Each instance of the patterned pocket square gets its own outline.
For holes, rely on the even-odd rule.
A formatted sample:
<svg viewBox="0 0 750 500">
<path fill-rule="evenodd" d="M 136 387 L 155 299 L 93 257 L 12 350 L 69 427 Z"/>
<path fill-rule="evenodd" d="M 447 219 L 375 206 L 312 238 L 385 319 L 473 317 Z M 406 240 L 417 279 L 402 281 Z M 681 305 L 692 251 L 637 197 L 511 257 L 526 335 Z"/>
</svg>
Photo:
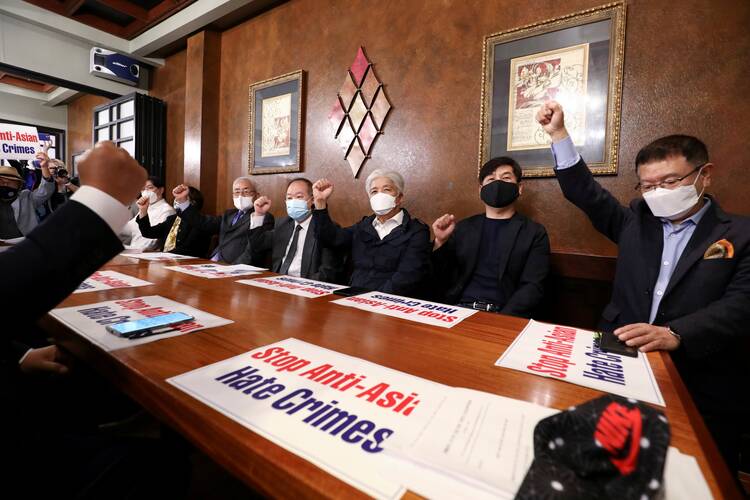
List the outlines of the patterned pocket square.
<svg viewBox="0 0 750 500">
<path fill-rule="evenodd" d="M 733 258 L 734 254 L 734 248 L 731 242 L 725 239 L 722 239 L 712 244 L 706 251 L 703 256 L 704 259 L 728 259 Z"/>
</svg>

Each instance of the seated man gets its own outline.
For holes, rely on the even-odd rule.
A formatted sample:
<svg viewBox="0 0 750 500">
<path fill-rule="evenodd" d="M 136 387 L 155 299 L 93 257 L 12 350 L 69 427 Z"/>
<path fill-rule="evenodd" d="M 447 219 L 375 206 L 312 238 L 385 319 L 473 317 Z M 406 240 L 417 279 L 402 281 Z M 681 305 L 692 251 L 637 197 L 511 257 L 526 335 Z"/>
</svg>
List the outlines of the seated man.
<svg viewBox="0 0 750 500">
<path fill-rule="evenodd" d="M 288 216 L 277 222 L 275 229 L 268 231 L 258 228 L 251 230 L 251 245 L 258 251 L 272 251 L 271 271 L 292 276 L 335 283 L 340 279 L 341 260 L 333 249 L 322 247 L 317 240 L 311 208 L 313 200 L 312 182 L 304 178 L 295 178 L 288 183 L 286 195 L 286 208 Z M 271 202 L 266 196 L 260 196 L 254 203 L 256 215 L 265 215 L 270 208 Z"/>
<path fill-rule="evenodd" d="M 164 200 L 165 188 L 165 183 L 158 177 L 153 176 L 149 177 L 137 202 L 139 207 L 148 201 L 147 209 L 150 223 L 155 225 L 163 223 L 169 217 L 175 215 L 175 210 Z M 126 224 L 120 236 L 124 241 L 126 248 L 131 250 L 146 251 L 157 251 L 161 246 L 161 241 L 157 238 L 150 238 L 142 234 L 137 220 L 139 216 L 137 214 Z"/>
<path fill-rule="evenodd" d="M 346 249 L 350 248 L 353 267 L 350 283 L 352 287 L 410 296 L 417 296 L 424 292 L 425 281 L 430 271 L 430 239 L 428 226 L 413 217 L 402 207 L 404 187 L 404 181 L 400 174 L 393 171 L 375 170 L 367 177 L 365 189 L 370 198 L 370 205 L 375 213 L 346 228 L 340 228 L 329 218 L 327 203 L 335 186 L 326 179 L 319 180 L 312 186 L 315 206 L 313 217 L 318 237 L 323 245 Z"/>
<path fill-rule="evenodd" d="M 139 214 L 136 218 L 141 234 L 146 238 L 158 239 L 163 245 L 163 251 L 183 255 L 205 258 L 211 241 L 211 234 L 200 230 L 183 221 L 181 215 L 181 210 L 177 209 L 176 213 L 170 215 L 162 222 L 151 226 L 148 210 L 150 204 L 149 199 L 144 197 L 138 200 Z M 188 189 L 189 204 L 198 211 L 202 209 L 204 201 L 202 193 L 191 185 Z M 172 191 L 174 196 L 181 193 L 185 186 L 179 186 Z"/>
<path fill-rule="evenodd" d="M 22 237 L 31 232 L 39 224 L 38 210 L 46 204 L 55 191 L 55 183 L 49 169 L 50 160 L 46 153 L 46 145 L 43 152 L 39 152 L 36 156 L 41 166 L 42 178 L 38 187 L 34 191 L 24 188 L 24 179 L 16 168 L 12 166 L 0 166 L 0 239 L 10 239 Z"/>
<path fill-rule="evenodd" d="M 453 215 L 447 213 L 433 223 L 435 238 L 433 249 L 433 264 L 446 302 L 485 311 L 528 317 L 543 298 L 543 282 L 549 270 L 549 240 L 544 227 L 516 212 L 516 200 L 523 191 L 521 166 L 513 158 L 502 157 L 489 160 L 479 171 L 479 195 L 485 206 L 485 213 L 473 216 L 456 223 Z"/>
<path fill-rule="evenodd" d="M 255 228 L 263 226 L 267 230 L 272 230 L 274 223 L 274 219 L 271 213 L 260 215 L 254 214 L 254 201 L 258 194 L 255 184 L 249 177 L 240 177 L 233 181 L 232 190 L 235 208 L 227 210 L 222 216 L 202 215 L 196 207 L 191 205 L 188 196 L 188 187 L 182 183 L 173 192 L 175 199 L 175 207 L 181 211 L 181 218 L 186 221 L 189 225 L 207 233 L 219 235 L 219 242 L 217 247 L 210 258 L 214 261 L 222 261 L 233 264 L 242 264 L 264 265 L 268 257 L 261 252 L 254 252 L 249 241 L 249 231 Z"/>
<path fill-rule="evenodd" d="M 715 198 L 707 194 L 714 170 L 705 145 L 693 136 L 675 135 L 660 138 L 641 149 L 636 157 L 637 190 L 643 195 L 626 207 L 595 181 L 565 129 L 563 110 L 557 102 L 548 102 L 540 108 L 536 118 L 551 137 L 557 178 L 566 198 L 584 211 L 597 230 L 620 246 L 612 299 L 603 312 L 601 329 L 613 331 L 623 341 L 644 351 L 668 350 L 731 470 L 737 472 L 740 440 L 740 427 L 748 402 L 747 344 L 750 331 L 750 218 L 724 213 Z"/>
</svg>

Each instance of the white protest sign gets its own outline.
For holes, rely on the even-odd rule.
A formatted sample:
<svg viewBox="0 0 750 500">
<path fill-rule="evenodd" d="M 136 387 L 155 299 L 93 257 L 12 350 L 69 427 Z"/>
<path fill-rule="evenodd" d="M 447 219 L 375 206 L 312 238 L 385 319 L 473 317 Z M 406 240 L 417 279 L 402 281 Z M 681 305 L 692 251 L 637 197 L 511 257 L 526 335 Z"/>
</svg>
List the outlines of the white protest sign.
<svg viewBox="0 0 750 500">
<path fill-rule="evenodd" d="M 384 441 L 404 433 L 403 443 L 413 443 L 426 427 L 443 435 L 439 446 L 455 439 L 457 451 L 469 436 L 455 437 L 455 430 L 466 426 L 461 417 L 461 405 L 472 399 L 479 411 L 489 405 L 493 407 L 492 418 L 505 408 L 507 416 L 519 430 L 531 430 L 538 419 L 556 412 L 539 406 L 466 389 L 456 389 L 294 339 L 287 339 L 169 379 L 170 383 L 237 422 L 373 497 L 380 498 L 397 498 L 403 491 L 401 480 L 385 472 L 394 458 L 383 453 Z M 522 481 L 533 443 L 531 431 L 506 442 L 503 457 L 520 464 L 519 476 Z M 485 451 L 496 455 L 499 446 L 485 445 L 477 449 L 476 462 Z M 498 434 L 502 430 L 488 421 L 486 425 L 472 424 L 491 434 Z M 451 415 L 440 419 L 440 429 L 430 422 L 443 413 Z"/>
<path fill-rule="evenodd" d="M 450 328 L 476 313 L 478 311 L 461 307 L 432 302 L 378 292 L 370 292 L 360 295 L 339 299 L 331 302 L 338 304 L 363 310 L 445 328 Z"/>
<path fill-rule="evenodd" d="M 599 349 L 594 332 L 575 328 L 548 324 L 531 320 L 494 365 L 558 379 L 583 386 L 659 405 L 666 406 L 646 355 L 641 353 L 635 358 L 604 352 Z"/>
<path fill-rule="evenodd" d="M 331 295 L 334 291 L 348 287 L 330 283 L 289 276 L 285 275 L 265 278 L 257 278 L 250 280 L 238 280 L 237 282 L 243 284 L 267 289 L 304 297 L 312 298 Z"/>
<path fill-rule="evenodd" d="M 258 275 L 266 269 L 244 264 L 228 265 L 223 265 L 211 263 L 205 264 L 182 265 L 174 266 L 166 266 L 167 269 L 199 277 L 212 279 L 250 275 Z"/>
<path fill-rule="evenodd" d="M 40 139 L 36 127 L 25 126 L 5 123 L 0 123 L 0 159 L 28 160 L 31 161 L 36 159 L 35 156 L 37 152 L 41 151 L 40 144 Z"/>
<path fill-rule="evenodd" d="M 113 271 L 98 271 L 82 282 L 74 293 L 81 293 L 121 288 L 126 288 L 144 286 L 154 284 L 147 281 L 142 280 L 128 275 Z"/>
<path fill-rule="evenodd" d="M 157 295 L 148 296 L 54 309 L 49 314 L 74 331 L 106 351 L 134 346 L 199 330 L 233 323 L 233 321 L 219 317 Z M 109 325 L 167 314 L 181 312 L 194 317 L 192 321 L 174 326 L 176 331 L 137 339 L 122 338 L 105 330 Z"/>
<path fill-rule="evenodd" d="M 177 254 L 164 252 L 159 252 L 133 253 L 123 252 L 121 255 L 128 257 L 151 261 L 166 261 L 177 260 L 198 259 L 198 257 Z"/>
</svg>

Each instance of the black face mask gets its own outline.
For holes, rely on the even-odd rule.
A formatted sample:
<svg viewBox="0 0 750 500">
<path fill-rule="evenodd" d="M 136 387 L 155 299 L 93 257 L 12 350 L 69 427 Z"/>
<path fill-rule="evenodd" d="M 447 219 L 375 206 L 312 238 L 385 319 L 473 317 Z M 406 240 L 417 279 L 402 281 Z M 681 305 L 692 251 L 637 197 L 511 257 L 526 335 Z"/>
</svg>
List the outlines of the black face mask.
<svg viewBox="0 0 750 500">
<path fill-rule="evenodd" d="M 497 180 L 485 185 L 481 188 L 480 195 L 481 200 L 488 205 L 495 208 L 502 208 L 509 205 L 518 198 L 519 194 L 518 184 Z"/>
<path fill-rule="evenodd" d="M 6 186 L 0 186 L 0 201 L 7 203 L 12 203 L 18 197 L 19 189 Z"/>
</svg>

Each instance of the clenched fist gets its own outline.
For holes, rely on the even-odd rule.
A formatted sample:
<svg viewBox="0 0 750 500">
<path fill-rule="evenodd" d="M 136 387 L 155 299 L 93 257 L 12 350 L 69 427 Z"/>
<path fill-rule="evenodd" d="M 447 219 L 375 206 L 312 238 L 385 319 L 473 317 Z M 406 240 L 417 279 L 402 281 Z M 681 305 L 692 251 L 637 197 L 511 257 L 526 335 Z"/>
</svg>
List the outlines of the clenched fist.
<svg viewBox="0 0 750 500">
<path fill-rule="evenodd" d="M 183 203 L 189 200 L 189 190 L 188 186 L 184 184 L 180 184 L 173 189 L 172 193 L 175 202 L 179 203 Z"/>
<path fill-rule="evenodd" d="M 270 209 L 271 205 L 271 201 L 268 197 L 264 196 L 259 196 L 254 202 L 254 207 L 255 215 L 265 215 Z"/>
<path fill-rule="evenodd" d="M 455 217 L 451 214 L 446 214 L 433 221 L 432 227 L 435 237 L 433 250 L 436 250 L 446 242 L 455 229 L 456 225 Z"/>
<path fill-rule="evenodd" d="M 133 193 L 139 192 L 147 180 L 147 171 L 133 159 L 128 152 L 109 141 L 103 141 L 96 144 L 93 149 L 89 150 L 83 155 L 78 168 L 81 185 L 94 187 L 110 195 L 126 206 L 132 203 Z"/>
<path fill-rule="evenodd" d="M 146 216 L 150 205 L 149 198 L 145 196 L 139 198 L 136 202 L 139 210 L 139 218 L 142 218 Z"/>
<path fill-rule="evenodd" d="M 327 179 L 324 178 L 317 181 L 313 184 L 313 196 L 316 208 L 319 209 L 323 209 L 327 207 L 327 201 L 330 197 L 334 189 L 333 183 Z"/>
<path fill-rule="evenodd" d="M 562 106 L 557 101 L 546 101 L 539 109 L 536 116 L 537 121 L 550 136 L 553 142 L 557 142 L 568 137 L 568 133 L 565 127 L 564 120 L 564 114 Z"/>
</svg>

